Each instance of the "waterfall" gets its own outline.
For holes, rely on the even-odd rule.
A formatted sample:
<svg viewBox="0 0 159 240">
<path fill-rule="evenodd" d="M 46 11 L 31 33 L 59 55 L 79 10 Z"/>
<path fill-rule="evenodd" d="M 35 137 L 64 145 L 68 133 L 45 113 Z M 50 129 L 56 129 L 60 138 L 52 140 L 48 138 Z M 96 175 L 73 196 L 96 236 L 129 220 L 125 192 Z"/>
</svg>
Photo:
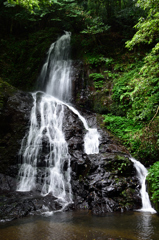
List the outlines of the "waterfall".
<svg viewBox="0 0 159 240">
<path fill-rule="evenodd" d="M 148 193 L 147 194 L 146 187 L 146 177 L 148 173 L 147 169 L 138 161 L 132 157 L 130 159 L 134 164 L 135 169 L 136 167 L 137 176 L 141 185 L 141 187 L 140 191 L 142 203 L 142 207 L 139 211 L 155 213 L 157 212 L 152 208 Z"/>
<path fill-rule="evenodd" d="M 71 178 L 71 174 L 70 157 L 68 149 L 68 145 L 65 139 L 65 135 L 62 128 L 64 116 L 64 108 L 67 107 L 76 115 L 77 115 L 86 131 L 84 138 L 84 150 L 86 154 L 99 154 L 99 138 L 100 136 L 96 128 L 90 128 L 85 118 L 70 104 L 72 88 L 71 80 L 72 72 L 72 63 L 69 57 L 70 42 L 71 34 L 65 31 L 65 34 L 50 46 L 47 56 L 46 61 L 43 65 L 39 79 L 40 91 L 32 93 L 33 101 L 33 105 L 30 117 L 30 127 L 25 137 L 23 138 L 19 154 L 21 160 L 21 164 L 19 172 L 19 179 L 16 190 L 24 192 L 38 189 L 43 197 L 48 194 L 52 194 L 61 203 L 62 209 L 70 203 L 73 202 L 72 195 L 72 191 L 70 182 Z M 156 212 L 151 206 L 148 194 L 146 190 L 145 182 L 147 171 L 143 165 L 133 158 L 129 159 L 134 163 L 141 186 L 142 207 L 141 211 L 148 211 L 154 213 Z"/>
<path fill-rule="evenodd" d="M 96 128 L 89 128 L 87 123 L 84 117 L 80 115 L 80 113 L 74 108 L 73 107 L 66 104 L 65 105 L 77 115 L 82 122 L 84 126 L 87 131 L 87 132 L 84 138 L 84 150 L 86 154 L 98 154 L 99 152 L 99 139 L 100 135 L 97 130 Z"/>
<path fill-rule="evenodd" d="M 86 131 L 84 138 L 84 150 L 86 154 L 99 154 L 99 138 L 100 136 L 96 128 L 90 128 L 86 120 L 70 103 L 72 96 L 72 86 L 71 82 L 72 70 L 72 63 L 69 57 L 70 42 L 71 34 L 65 31 L 65 34 L 50 46 L 47 56 L 46 61 L 43 65 L 39 79 L 40 83 L 39 83 L 41 91 L 39 91 L 32 93 L 33 101 L 33 105 L 30 116 L 30 128 L 26 135 L 22 141 L 19 153 L 21 160 L 21 165 L 19 171 L 19 179 L 16 190 L 24 192 L 38 189 L 43 197 L 48 194 L 52 194 L 61 203 L 62 209 L 69 203 L 73 202 L 72 195 L 72 191 L 70 182 L 71 178 L 71 174 L 70 157 L 68 149 L 68 145 L 65 139 L 65 135 L 62 128 L 64 116 L 64 108 L 67 107 L 76 115 L 77 115 Z M 145 182 L 147 171 L 145 167 L 138 161 L 131 157 L 130 160 L 134 163 L 141 186 L 141 191 L 142 207 L 140 211 L 147 211 L 153 213 L 157 212 L 151 207 L 150 200 L 146 188 Z"/>
<path fill-rule="evenodd" d="M 65 32 L 65 33 L 61 38 L 51 45 L 48 51 L 47 59 L 42 68 L 41 73 L 39 77 L 39 84 L 38 84 L 42 90 L 46 93 L 59 99 L 65 102 L 69 102 L 71 98 L 72 95 L 71 74 L 72 69 L 71 66 L 72 61 L 69 58 L 71 33 L 67 32 Z"/>
<path fill-rule="evenodd" d="M 68 145 L 65 139 L 65 136 L 62 128 L 64 116 L 64 106 L 68 107 L 72 112 L 78 116 L 87 132 L 84 139 L 84 149 L 87 154 L 94 154 L 99 152 L 99 134 L 96 128 L 90 129 L 85 119 L 75 108 L 70 105 L 72 87 L 71 82 L 72 69 L 69 57 L 70 39 L 71 35 L 69 32 L 65 32 L 65 34 L 50 46 L 46 61 L 43 65 L 39 79 L 40 81 L 40 89 L 44 91 L 38 91 L 32 94 L 34 101 L 30 117 L 30 127 L 28 132 L 22 141 L 19 155 L 21 159 L 21 164 L 19 172 L 19 180 L 17 186 L 17 191 L 29 191 L 37 189 L 40 190 L 42 195 L 44 196 L 50 193 L 51 194 L 58 199 L 61 204 L 63 209 L 67 204 L 72 202 L 72 193 L 70 181 L 71 179 L 71 175 L 70 156 L 68 150 Z M 45 171 L 41 171 L 42 168 Z"/>
</svg>

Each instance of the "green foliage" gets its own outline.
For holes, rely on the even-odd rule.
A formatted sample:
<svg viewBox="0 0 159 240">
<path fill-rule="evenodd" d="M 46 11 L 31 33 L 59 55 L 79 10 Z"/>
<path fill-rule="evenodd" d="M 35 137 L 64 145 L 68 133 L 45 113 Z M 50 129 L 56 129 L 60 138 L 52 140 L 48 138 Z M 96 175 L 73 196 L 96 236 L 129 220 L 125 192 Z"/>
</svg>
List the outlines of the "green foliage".
<svg viewBox="0 0 159 240">
<path fill-rule="evenodd" d="M 90 12 L 93 17 L 96 16 L 101 16 L 105 23 L 107 20 L 107 23 L 110 19 L 114 18 L 119 15 L 122 15 L 122 19 L 124 15 L 123 12 L 126 8 L 125 15 L 127 11 L 128 13 L 128 9 L 133 9 L 132 8 L 136 5 L 135 4 L 136 1 L 130 0 L 123 1 L 119 0 L 111 0 L 113 1 L 107 0 L 97 0 L 99 1 L 93 0 L 88 0 L 87 7 L 87 8 Z M 130 10 L 129 11 L 129 17 L 131 16 L 130 14 Z"/>
<path fill-rule="evenodd" d="M 111 165 L 109 166 L 112 172 L 116 172 L 116 174 L 118 170 L 118 176 L 119 174 L 122 175 L 124 174 L 125 175 L 127 174 L 125 173 L 128 169 L 128 165 L 127 161 L 120 159 L 120 155 L 119 158 L 119 159 L 113 162 L 110 161 L 109 164 Z M 119 179 L 115 179 L 116 182 L 119 182 Z"/>
<path fill-rule="evenodd" d="M 130 110 L 131 112 L 132 106 L 131 96 L 130 94 L 133 87 L 131 83 L 131 81 L 133 78 L 138 76 L 138 74 L 141 64 L 137 65 L 131 69 L 132 65 L 131 63 L 128 68 L 128 65 L 124 73 L 115 80 L 113 88 L 113 96 L 112 96 L 114 101 L 121 104 L 120 105 L 119 108 L 126 112 Z"/>
<path fill-rule="evenodd" d="M 123 108 L 127 117 L 136 120 L 150 120 L 153 116 L 159 103 L 159 72 L 158 55 L 153 55 L 152 53 L 146 56 L 143 61 L 139 61 L 134 65 L 129 65 L 128 72 L 124 72 L 118 79 L 115 83 L 113 89 L 113 98 L 116 102 L 121 103 L 121 108 Z"/>
<path fill-rule="evenodd" d="M 114 63 L 114 59 L 112 58 L 103 58 L 105 62 L 105 67 L 109 69 L 112 65 Z"/>
<path fill-rule="evenodd" d="M 118 167 L 118 171 L 122 174 L 126 167 L 127 167 L 127 163 L 126 162 L 122 162 Z"/>
<path fill-rule="evenodd" d="M 132 105 L 132 111 L 129 110 L 128 115 L 131 117 L 138 119 L 150 120 L 153 116 L 159 104 L 159 42 L 158 44 L 159 38 L 159 14 L 158 10 L 159 4 L 158 0 L 149 1 L 141 0 L 137 1 L 138 6 L 142 8 L 147 11 L 147 17 L 145 18 L 141 17 L 135 27 L 137 31 L 131 40 L 126 42 L 126 47 L 131 50 L 136 45 L 141 44 L 150 44 L 154 46 L 151 51 L 144 59 L 144 64 L 139 72 L 140 76 L 131 80 L 131 82 L 134 86 L 128 94 L 131 99 L 133 100 Z M 130 88 L 130 83 L 129 86 Z"/>
<path fill-rule="evenodd" d="M 120 75 L 117 73 L 113 72 L 109 70 L 103 72 L 106 74 L 108 80 L 109 79 L 114 79 L 118 77 Z"/>
<path fill-rule="evenodd" d="M 157 158 L 158 160 L 159 152 L 159 127 L 158 129 L 159 123 L 159 118 L 157 117 L 151 120 L 154 120 L 147 126 L 143 127 L 142 131 L 139 138 L 140 142 L 140 146 L 137 152 L 136 153 L 139 158 L 144 159 L 144 164 L 145 162 L 148 166 L 149 165 L 156 161 Z"/>
<path fill-rule="evenodd" d="M 135 57 L 137 54 L 132 58 L 131 55 L 128 55 L 127 62 L 118 63 L 114 65 L 114 72 L 110 71 L 104 71 L 112 74 L 112 78 L 114 84 L 112 90 L 113 94 L 112 97 L 114 101 L 111 107 L 111 113 L 114 113 L 111 117 L 109 116 L 106 117 L 106 127 L 122 140 L 133 154 L 136 157 L 142 161 L 144 158 L 144 163 L 148 165 L 148 164 L 153 163 L 159 154 L 159 132 L 158 128 L 159 122 L 158 116 L 159 112 L 159 83 L 158 44 L 155 48 L 141 60 Z M 130 131 L 127 132 L 127 126 L 123 124 L 127 122 L 130 127 Z M 137 128 L 135 130 L 133 126 L 137 126 Z M 113 116 L 114 115 L 121 115 L 119 116 Z M 117 75 L 113 75 L 114 73 Z"/>
<path fill-rule="evenodd" d="M 151 197 L 154 203 L 159 202 L 159 161 L 156 162 L 150 167 L 149 172 L 147 178 L 147 179 L 149 183 L 150 189 L 150 193 L 151 191 L 152 197 Z"/>
<path fill-rule="evenodd" d="M 94 87 L 97 89 L 99 89 L 103 87 L 104 81 L 103 83 L 104 77 L 101 73 L 93 73 L 89 75 L 89 78 L 92 78 L 94 82 Z"/>
<path fill-rule="evenodd" d="M 22 20 L 24 17 L 24 13 L 25 11 L 26 20 L 34 22 L 36 25 L 39 21 L 41 26 L 48 25 L 46 26 L 51 25 L 57 24 L 63 29 L 67 30 L 72 31 L 72 27 L 73 28 L 77 30 L 79 29 L 79 31 L 85 28 L 88 23 L 92 22 L 92 20 L 89 14 L 83 10 L 83 8 L 78 5 L 75 0 L 50 0 L 52 1 L 46 0 L 41 1 L 37 0 L 27 0 L 29 1 L 21 0 L 20 1 L 14 0 L 9 0 L 4 3 L 4 4 L 8 11 L 9 9 L 14 7 L 18 12 L 14 15 L 14 11 L 12 16 L 16 19 L 17 18 Z"/>
<path fill-rule="evenodd" d="M 136 143 L 137 139 L 134 139 L 133 136 L 134 134 L 140 132 L 138 131 L 142 128 L 142 124 L 140 123 L 136 124 L 136 123 L 134 120 L 126 118 L 127 117 L 116 116 L 109 114 L 107 115 L 103 115 L 104 117 L 104 121 L 106 128 L 116 135 L 117 136 L 121 138 L 124 142 L 124 143 L 128 148 L 131 144 L 132 148 L 134 148 L 136 147 Z"/>
<path fill-rule="evenodd" d="M 97 34 L 105 32 L 108 30 L 109 30 L 110 26 L 104 24 L 100 18 L 98 17 L 94 18 L 93 18 L 89 25 L 86 26 L 88 27 L 84 30 L 80 32 L 82 33 L 87 34 Z"/>
<path fill-rule="evenodd" d="M 90 69 L 91 68 L 97 67 L 101 65 L 105 62 L 105 57 L 104 59 L 103 55 L 95 55 L 97 56 L 92 55 L 88 55 L 85 61 L 87 62 L 85 63 L 90 65 Z"/>
<path fill-rule="evenodd" d="M 94 85 L 95 89 L 101 89 L 103 86 L 104 83 L 101 79 L 100 81 L 94 82 Z"/>
<path fill-rule="evenodd" d="M 53 0 L 49 1 L 49 0 L 26 0 L 28 1 L 24 0 L 7 0 L 9 1 L 4 3 L 6 4 L 4 5 L 9 6 L 19 5 L 27 9 L 32 12 L 33 12 L 33 8 L 39 8 L 41 4 L 42 5 L 50 5 L 54 2 L 57 2 Z"/>
<path fill-rule="evenodd" d="M 153 0 L 146 1 L 142 0 L 138 0 L 137 3 L 137 5 L 145 10 L 147 10 L 147 16 L 146 18 L 142 17 L 141 16 L 137 24 L 134 26 L 137 30 L 137 31 L 131 40 L 126 42 L 126 47 L 130 49 L 131 49 L 137 44 L 142 43 L 146 43 L 151 44 L 154 40 L 155 42 L 159 40 L 158 36 L 159 32 L 159 23 L 158 0 Z"/>
<path fill-rule="evenodd" d="M 98 81 L 100 79 L 104 79 L 104 78 L 103 74 L 99 73 L 93 73 L 89 75 L 89 78 L 93 78 L 93 81 Z"/>
<path fill-rule="evenodd" d="M 101 54 L 99 55 L 96 54 L 95 56 L 93 55 L 87 55 L 87 57 L 85 61 L 86 61 L 86 63 L 90 65 L 90 68 L 94 67 L 92 68 L 98 67 L 102 65 L 103 65 L 107 68 L 108 68 L 112 65 L 113 61 L 113 58 L 109 58 L 103 57 L 105 56 Z"/>
</svg>

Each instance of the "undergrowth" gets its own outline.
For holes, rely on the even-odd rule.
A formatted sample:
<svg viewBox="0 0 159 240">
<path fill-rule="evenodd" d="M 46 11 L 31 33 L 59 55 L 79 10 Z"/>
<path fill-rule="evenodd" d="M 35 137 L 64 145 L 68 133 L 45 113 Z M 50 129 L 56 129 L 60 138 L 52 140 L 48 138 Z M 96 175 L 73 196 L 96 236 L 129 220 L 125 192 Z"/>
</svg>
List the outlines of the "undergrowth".
<svg viewBox="0 0 159 240">
<path fill-rule="evenodd" d="M 159 127 L 158 129 L 159 121 L 158 115 L 159 111 L 159 63 L 157 62 L 158 56 L 158 52 L 152 52 L 142 59 L 136 57 L 134 53 L 134 58 L 127 58 L 130 60 L 126 62 L 124 61 L 116 63 L 113 67 L 112 73 L 113 86 L 112 93 L 112 98 L 114 102 L 112 106 L 111 114 L 107 115 L 104 115 L 104 120 L 106 128 L 119 137 L 134 156 L 136 157 L 146 165 L 152 164 L 156 159 L 159 155 Z M 113 108 L 113 106 L 119 107 L 116 111 Z M 117 75 L 113 75 L 114 73 Z"/>
<path fill-rule="evenodd" d="M 159 161 L 156 162 L 150 167 L 148 177 L 147 175 L 147 179 L 149 183 L 149 188 L 151 189 L 149 189 L 152 194 L 151 199 L 152 199 L 154 203 L 158 203 L 159 201 Z"/>
<path fill-rule="evenodd" d="M 139 148 L 139 137 L 133 137 L 135 136 L 139 136 L 141 132 L 142 126 L 143 128 L 142 123 L 135 124 L 137 123 L 132 119 L 128 119 L 125 117 L 117 116 L 111 115 L 113 114 L 109 114 L 107 115 L 103 115 L 104 117 L 104 122 L 107 129 L 109 130 L 118 137 L 123 140 L 124 145 L 131 151 L 136 150 Z"/>
</svg>

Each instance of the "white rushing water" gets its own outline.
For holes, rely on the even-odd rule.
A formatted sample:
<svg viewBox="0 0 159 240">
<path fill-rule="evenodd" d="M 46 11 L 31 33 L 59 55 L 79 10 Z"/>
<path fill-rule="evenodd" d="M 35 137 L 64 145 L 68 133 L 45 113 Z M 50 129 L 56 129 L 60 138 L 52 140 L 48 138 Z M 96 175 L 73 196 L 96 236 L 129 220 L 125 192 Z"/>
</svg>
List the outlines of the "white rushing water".
<svg viewBox="0 0 159 240">
<path fill-rule="evenodd" d="M 147 194 L 146 187 L 146 177 L 148 173 L 147 169 L 138 161 L 132 157 L 129 159 L 134 163 L 134 167 L 135 167 L 137 172 L 137 176 L 141 185 L 141 189 L 140 191 L 142 203 L 142 207 L 139 211 L 155 213 L 157 212 L 152 208 L 148 193 Z"/>
<path fill-rule="evenodd" d="M 98 154 L 99 152 L 99 139 L 100 135 L 97 130 L 96 128 L 89 128 L 87 122 L 84 117 L 80 115 L 78 111 L 74 108 L 73 107 L 66 104 L 65 105 L 69 107 L 69 109 L 73 111 L 79 118 L 82 122 L 84 126 L 87 131 L 87 132 L 84 138 L 84 150 L 86 154 Z"/>
<path fill-rule="evenodd" d="M 68 107 L 73 112 L 77 115 L 82 122 L 84 127 L 87 131 L 84 141 L 84 149 L 87 154 L 99 153 L 99 134 L 96 128 L 89 128 L 86 120 L 76 109 L 69 104 L 71 97 L 72 86 L 71 85 L 71 74 L 72 70 L 71 65 L 71 61 L 69 58 L 70 33 L 66 32 L 61 38 L 51 45 L 48 54 L 46 61 L 43 66 L 40 77 L 41 85 L 45 87 L 45 92 L 36 92 L 32 94 L 34 101 L 30 118 L 30 127 L 29 131 L 22 141 L 21 148 L 19 153 L 22 163 L 19 172 L 19 181 L 17 187 L 17 191 L 30 191 L 37 188 L 38 184 L 42 185 L 41 194 L 44 196 L 50 193 L 54 196 L 61 202 L 62 208 L 72 201 L 72 194 L 70 180 L 71 169 L 70 164 L 70 158 L 68 150 L 68 147 L 62 128 L 64 116 L 64 106 Z M 45 169 L 45 176 L 39 176 L 39 170 L 38 165 L 42 163 L 41 167 Z M 64 170 L 64 165 L 67 165 L 67 169 Z M 44 144 L 47 151 L 42 148 Z"/>
<path fill-rule="evenodd" d="M 32 93 L 34 100 L 34 105 L 32 109 L 30 122 L 30 127 L 29 132 L 27 136 L 23 141 L 21 147 L 20 152 L 23 156 L 23 163 L 20 169 L 19 173 L 20 179 L 17 188 L 18 191 L 29 191 L 36 188 L 36 184 L 38 183 L 36 178 L 38 169 L 37 168 L 38 161 L 41 161 L 40 156 L 41 158 L 42 146 L 43 148 L 42 142 L 46 141 L 48 152 L 43 156 L 43 160 L 45 167 L 45 176 L 39 180 L 43 182 L 43 186 L 41 192 L 43 196 L 49 193 L 65 202 L 70 202 L 72 199 L 71 193 L 70 176 L 71 169 L 70 166 L 70 157 L 68 151 L 68 147 L 62 130 L 62 126 L 64 114 L 64 106 L 49 95 L 42 95 L 38 103 L 37 100 L 39 93 Z M 67 171 L 63 172 L 64 164 L 67 160 Z"/>
</svg>

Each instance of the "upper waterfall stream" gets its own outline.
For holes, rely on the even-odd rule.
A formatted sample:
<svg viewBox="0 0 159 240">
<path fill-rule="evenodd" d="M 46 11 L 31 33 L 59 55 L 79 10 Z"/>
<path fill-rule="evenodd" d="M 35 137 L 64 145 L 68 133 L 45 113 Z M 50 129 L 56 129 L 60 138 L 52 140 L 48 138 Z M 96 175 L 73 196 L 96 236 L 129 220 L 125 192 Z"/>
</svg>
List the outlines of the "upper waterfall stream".
<svg viewBox="0 0 159 240">
<path fill-rule="evenodd" d="M 19 180 L 17 186 L 17 191 L 21 191 L 23 192 L 38 189 L 44 197 L 45 196 L 50 193 L 60 202 L 62 209 L 68 204 L 73 202 L 71 184 L 71 174 L 70 157 L 68 147 L 63 129 L 63 123 L 65 116 L 64 108 L 67 108 L 75 114 L 82 123 L 86 133 L 84 137 L 84 152 L 87 154 L 99 154 L 99 141 L 100 135 L 96 128 L 90 128 L 85 118 L 70 104 L 72 96 L 72 63 L 69 57 L 70 41 L 71 34 L 67 31 L 63 36 L 50 46 L 46 61 L 43 65 L 39 79 L 40 83 L 40 90 L 32 94 L 33 100 L 34 100 L 30 118 L 30 127 L 28 132 L 24 138 L 23 138 L 19 155 L 21 159 L 21 164 L 19 172 Z M 143 169 L 142 164 L 137 163 L 137 160 L 129 159 L 133 162 L 138 174 L 138 177 L 142 186 L 141 196 L 143 202 L 143 206 L 142 210 L 153 212 L 149 199 L 147 196 L 146 190 L 143 184 L 143 178 L 146 178 L 146 174 Z M 147 205 L 148 200 L 149 204 Z"/>
</svg>

